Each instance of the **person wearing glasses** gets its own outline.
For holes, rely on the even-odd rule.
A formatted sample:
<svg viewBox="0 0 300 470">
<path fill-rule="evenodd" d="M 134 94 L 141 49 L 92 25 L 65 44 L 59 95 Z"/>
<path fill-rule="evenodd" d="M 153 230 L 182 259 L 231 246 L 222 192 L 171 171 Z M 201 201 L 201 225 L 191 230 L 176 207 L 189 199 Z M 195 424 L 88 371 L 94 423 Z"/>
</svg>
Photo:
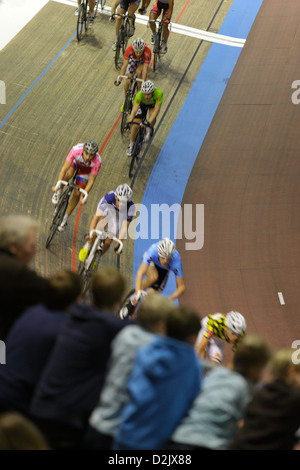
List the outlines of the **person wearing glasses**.
<svg viewBox="0 0 300 470">
<path fill-rule="evenodd" d="M 108 192 L 99 202 L 95 213 L 90 224 L 89 233 L 85 235 L 86 242 L 79 252 L 79 261 L 84 262 L 94 241 L 94 236 L 90 237 L 91 230 L 107 230 L 110 237 L 106 238 L 102 251 L 102 255 L 107 251 L 111 244 L 112 240 L 112 236 L 118 237 L 122 241 L 127 235 L 128 228 L 135 214 L 135 206 L 132 200 L 132 189 L 126 184 L 121 184 L 113 191 Z M 115 247 L 115 252 L 118 254 L 119 243 Z"/>
</svg>

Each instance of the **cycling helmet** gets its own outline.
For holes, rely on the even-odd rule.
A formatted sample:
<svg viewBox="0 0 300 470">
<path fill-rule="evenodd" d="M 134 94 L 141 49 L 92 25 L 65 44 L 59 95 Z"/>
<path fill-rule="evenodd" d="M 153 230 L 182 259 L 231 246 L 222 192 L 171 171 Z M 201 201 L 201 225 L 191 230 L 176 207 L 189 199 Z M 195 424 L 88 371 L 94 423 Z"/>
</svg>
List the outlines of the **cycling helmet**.
<svg viewBox="0 0 300 470">
<path fill-rule="evenodd" d="M 142 84 L 141 89 L 142 93 L 149 94 L 154 92 L 155 88 L 154 84 L 149 79 Z"/>
<path fill-rule="evenodd" d="M 244 317 L 239 312 L 235 311 L 231 311 L 226 315 L 225 322 L 225 323 L 228 329 L 234 334 L 239 335 L 244 332 L 245 332 L 246 328 L 246 322 Z"/>
<path fill-rule="evenodd" d="M 117 187 L 115 192 L 117 197 L 120 200 L 118 201 L 125 202 L 130 201 L 132 197 L 132 189 L 126 184 L 122 184 Z"/>
<path fill-rule="evenodd" d="M 83 148 L 87 153 L 92 154 L 96 154 L 98 151 L 98 146 L 96 142 L 92 140 L 88 140 L 90 141 L 85 142 Z"/>
<path fill-rule="evenodd" d="M 175 251 L 175 245 L 173 241 L 172 242 L 169 238 L 165 238 L 159 242 L 158 249 L 158 255 L 163 258 L 165 258 L 167 259 L 172 257 Z"/>
<path fill-rule="evenodd" d="M 134 51 L 137 52 L 143 52 L 145 48 L 145 43 L 143 39 L 137 38 L 133 41 L 132 46 Z"/>
</svg>

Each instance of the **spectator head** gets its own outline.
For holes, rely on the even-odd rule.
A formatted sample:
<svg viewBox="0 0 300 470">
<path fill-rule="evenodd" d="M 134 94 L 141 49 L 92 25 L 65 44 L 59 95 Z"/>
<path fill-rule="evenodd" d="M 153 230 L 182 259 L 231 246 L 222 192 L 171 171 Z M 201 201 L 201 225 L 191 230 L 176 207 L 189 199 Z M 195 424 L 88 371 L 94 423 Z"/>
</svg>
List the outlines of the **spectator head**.
<svg viewBox="0 0 300 470">
<path fill-rule="evenodd" d="M 82 292 L 82 281 L 79 275 L 71 271 L 62 271 L 55 274 L 48 279 L 46 290 L 46 298 L 45 303 L 46 307 L 52 310 L 65 310 L 69 308 L 71 304 L 79 300 L 81 296 Z"/>
<path fill-rule="evenodd" d="M 9 215 L 0 217 L 0 249 L 8 251 L 27 265 L 32 261 L 36 253 L 37 245 L 37 240 L 39 225 L 37 221 L 26 215 Z"/>
<path fill-rule="evenodd" d="M 18 413 L 14 412 L 7 412 L 0 415 L 0 450 L 50 450 L 49 446 L 41 433 L 31 421 Z"/>
<path fill-rule="evenodd" d="M 253 382 L 259 381 L 263 371 L 271 357 L 271 350 L 264 340 L 258 336 L 253 334 L 249 334 L 244 336 L 239 343 L 233 359 L 233 368 L 234 370 Z"/>
<path fill-rule="evenodd" d="M 115 268 L 110 267 L 106 267 L 100 269 L 93 277 L 91 286 L 91 290 L 94 304 L 97 308 L 106 310 L 113 311 L 118 307 L 122 299 L 125 289 L 125 281 L 121 273 Z"/>
<path fill-rule="evenodd" d="M 201 321 L 199 316 L 194 309 L 187 306 L 180 306 L 180 307 L 172 311 L 168 316 L 166 320 L 166 332 L 167 336 L 171 337 L 180 341 L 186 342 L 194 345 L 201 327 Z"/>
<path fill-rule="evenodd" d="M 276 352 L 275 352 L 268 365 L 273 379 L 281 381 L 292 387 L 300 388 L 300 362 L 294 360 L 295 356 L 295 349 L 282 349 Z"/>
<path fill-rule="evenodd" d="M 165 334 L 165 323 L 166 319 L 170 312 L 177 308 L 173 302 L 167 298 L 163 296 L 157 292 L 154 292 L 147 295 L 142 302 L 138 312 L 138 317 L 137 319 L 140 326 L 146 330 L 153 333 L 161 334 Z"/>
</svg>

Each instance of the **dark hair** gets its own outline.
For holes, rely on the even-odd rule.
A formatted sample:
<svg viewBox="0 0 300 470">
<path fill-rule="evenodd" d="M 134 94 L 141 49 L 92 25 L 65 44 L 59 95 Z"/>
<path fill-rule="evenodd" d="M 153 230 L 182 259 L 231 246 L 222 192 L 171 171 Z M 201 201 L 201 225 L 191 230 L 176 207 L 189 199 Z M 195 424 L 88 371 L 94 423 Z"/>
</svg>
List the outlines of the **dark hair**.
<svg viewBox="0 0 300 470">
<path fill-rule="evenodd" d="M 181 341 L 186 341 L 192 336 L 197 335 L 201 327 L 201 321 L 199 316 L 194 309 L 187 306 L 181 306 L 176 309 L 170 312 L 166 320 L 166 332 L 167 336 L 168 336 Z"/>
<path fill-rule="evenodd" d="M 272 354 L 270 349 L 266 342 L 260 337 L 254 334 L 250 334 L 244 336 L 239 343 L 236 350 L 233 361 L 233 369 L 243 375 L 247 376 L 249 369 L 253 367 L 261 369 L 265 366 L 270 359 Z"/>
<path fill-rule="evenodd" d="M 65 310 L 74 302 L 78 299 L 82 292 L 82 283 L 81 279 L 78 274 L 65 270 L 67 271 L 62 271 L 55 274 L 49 278 L 46 287 L 46 298 L 45 303 L 46 307 L 52 310 Z"/>
<path fill-rule="evenodd" d="M 125 290 L 125 281 L 123 277 L 119 271 L 115 268 L 109 267 L 105 267 L 100 270 L 93 276 L 92 281 L 91 288 L 93 299 L 94 305 L 99 308 L 106 309 L 104 308 L 111 309 L 121 300 Z"/>
</svg>

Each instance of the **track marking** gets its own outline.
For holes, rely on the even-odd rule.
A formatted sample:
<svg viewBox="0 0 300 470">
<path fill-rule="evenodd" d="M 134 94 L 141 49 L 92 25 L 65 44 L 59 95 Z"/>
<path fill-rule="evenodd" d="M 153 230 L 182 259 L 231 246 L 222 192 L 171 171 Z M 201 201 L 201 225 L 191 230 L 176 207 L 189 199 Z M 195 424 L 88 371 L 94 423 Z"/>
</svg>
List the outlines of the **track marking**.
<svg viewBox="0 0 300 470">
<path fill-rule="evenodd" d="M 278 297 L 281 305 L 285 305 L 285 302 L 282 292 L 278 292 Z"/>
</svg>

